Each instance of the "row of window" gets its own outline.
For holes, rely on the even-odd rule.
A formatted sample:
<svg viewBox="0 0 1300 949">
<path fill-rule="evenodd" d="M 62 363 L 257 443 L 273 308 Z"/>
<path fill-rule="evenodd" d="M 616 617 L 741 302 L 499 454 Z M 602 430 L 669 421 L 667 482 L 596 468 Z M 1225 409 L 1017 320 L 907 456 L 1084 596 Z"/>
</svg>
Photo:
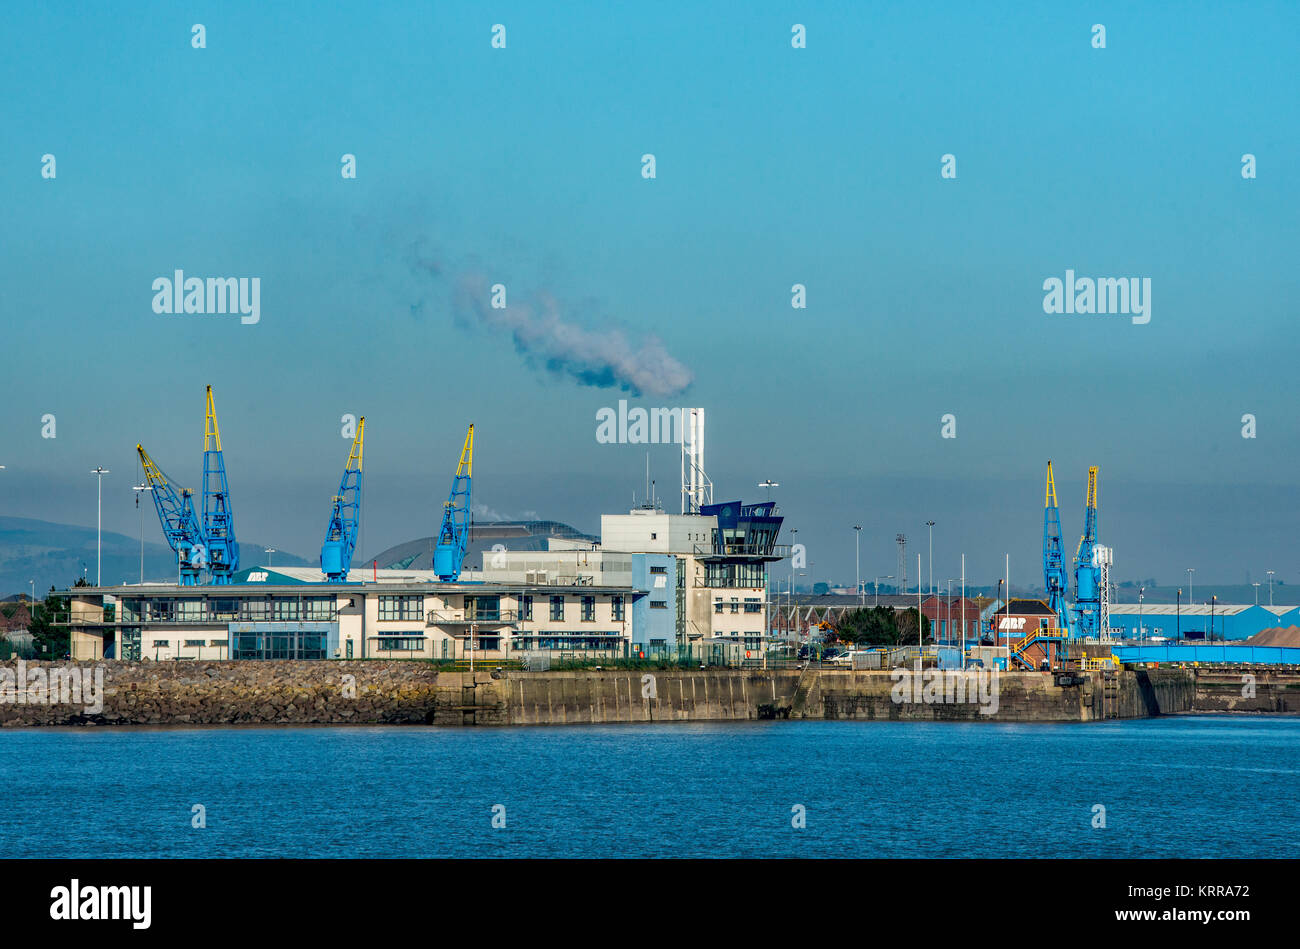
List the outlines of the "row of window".
<svg viewBox="0 0 1300 949">
<path fill-rule="evenodd" d="M 178 598 L 172 597 L 150 598 L 124 598 L 122 602 L 122 622 L 176 623 L 199 622 L 261 622 L 330 621 L 335 618 L 336 606 L 334 597 L 309 597 L 239 598 Z"/>
<path fill-rule="evenodd" d="M 549 622 L 564 622 L 566 598 L 560 595 L 549 596 Z M 596 618 L 596 596 L 586 595 L 580 599 L 580 616 L 582 622 L 594 622 Z M 620 622 L 624 620 L 625 603 L 623 595 L 614 595 L 610 597 L 611 615 L 613 621 Z M 523 595 L 520 601 L 521 607 L 520 612 L 523 621 L 532 621 L 534 617 L 534 597 L 530 595 Z"/>
<path fill-rule="evenodd" d="M 761 598 L 754 598 L 746 597 L 743 604 L 745 613 L 758 613 L 762 612 L 762 603 Z M 730 613 L 736 614 L 742 611 L 740 609 L 741 603 L 738 597 L 732 597 L 730 600 Z M 722 614 L 724 610 L 724 601 L 719 597 L 714 599 L 715 614 Z"/>
</svg>

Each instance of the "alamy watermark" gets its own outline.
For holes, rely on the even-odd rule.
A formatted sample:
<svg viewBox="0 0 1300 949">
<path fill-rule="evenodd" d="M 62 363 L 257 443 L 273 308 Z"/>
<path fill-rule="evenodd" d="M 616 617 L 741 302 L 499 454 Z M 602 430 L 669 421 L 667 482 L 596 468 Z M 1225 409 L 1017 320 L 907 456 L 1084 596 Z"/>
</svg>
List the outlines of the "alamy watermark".
<svg viewBox="0 0 1300 949">
<path fill-rule="evenodd" d="M 260 277 L 185 277 L 182 270 L 176 270 L 172 277 L 158 277 L 151 283 L 155 294 L 152 303 L 153 312 L 157 314 L 240 314 L 242 324 L 251 325 L 260 321 Z"/>
<path fill-rule="evenodd" d="M 999 709 L 1000 675 L 998 668 L 975 668 L 964 670 L 944 670 L 934 669 L 918 672 L 902 668 L 896 668 L 890 672 L 894 685 L 891 691 L 891 699 L 896 704 L 977 704 L 981 715 L 995 715 Z"/>
<path fill-rule="evenodd" d="M 37 705 L 84 705 L 87 712 L 98 714 L 103 711 L 103 666 L 97 663 L 92 670 L 78 666 L 57 666 L 47 669 L 41 665 L 29 670 L 24 660 L 17 659 L 16 668 L 0 667 L 0 704 Z"/>
<path fill-rule="evenodd" d="M 596 441 L 601 444 L 657 444 L 682 443 L 687 410 L 683 408 L 651 408 L 633 407 L 629 410 L 627 400 L 619 400 L 617 409 L 602 406 L 596 413 Z"/>
<path fill-rule="evenodd" d="M 1073 269 L 1066 269 L 1064 282 L 1058 277 L 1048 277 L 1041 286 L 1046 293 L 1043 300 L 1043 311 L 1049 314 L 1107 314 L 1130 315 L 1132 324 L 1141 325 L 1151 322 L 1151 278 L 1076 277 Z"/>
</svg>

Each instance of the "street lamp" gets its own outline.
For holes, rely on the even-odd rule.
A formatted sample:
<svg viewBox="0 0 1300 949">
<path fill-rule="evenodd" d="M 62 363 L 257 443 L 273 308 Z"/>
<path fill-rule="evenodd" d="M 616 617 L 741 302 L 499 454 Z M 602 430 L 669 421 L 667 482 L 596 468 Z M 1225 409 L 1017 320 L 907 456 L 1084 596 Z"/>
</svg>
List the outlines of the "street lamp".
<svg viewBox="0 0 1300 949">
<path fill-rule="evenodd" d="M 894 575 L 889 575 L 882 577 L 876 577 L 874 584 L 875 597 L 874 604 L 875 608 L 879 606 L 878 597 L 878 583 L 879 579 L 893 579 Z"/>
<path fill-rule="evenodd" d="M 97 533 L 97 587 L 101 585 L 102 579 L 102 476 L 111 472 L 100 465 L 89 473 L 97 476 L 98 482 Z"/>
<path fill-rule="evenodd" d="M 267 547 L 263 549 L 268 556 L 267 567 L 271 566 L 272 562 L 272 556 L 274 552 L 276 552 L 277 548 L 271 547 Z"/>
<path fill-rule="evenodd" d="M 144 552 L 143 529 L 143 510 L 140 506 L 140 496 L 142 492 L 148 492 L 152 493 L 153 489 L 151 485 L 141 484 L 132 487 L 135 494 L 135 503 L 140 516 L 140 583 L 143 584 L 143 568 Z"/>
<path fill-rule="evenodd" d="M 1181 642 L 1181 589 L 1178 588 L 1176 600 L 1176 633 L 1177 641 Z"/>
<path fill-rule="evenodd" d="M 1139 620 L 1138 639 L 1140 643 L 1143 639 L 1143 630 L 1142 607 L 1143 603 L 1144 587 L 1140 585 L 1139 590 Z"/>
<path fill-rule="evenodd" d="M 860 534 L 862 527 L 854 524 L 853 528 L 855 532 L 855 570 L 856 588 L 860 598 L 860 606 L 863 605 L 864 591 L 863 592 L 860 571 Z"/>
<path fill-rule="evenodd" d="M 767 489 L 767 497 L 770 502 L 771 499 L 771 489 L 780 485 L 776 482 L 768 479 L 763 482 L 758 484 L 758 486 Z"/>
<path fill-rule="evenodd" d="M 924 524 L 927 526 L 929 534 L 929 580 L 931 588 L 931 595 L 935 595 L 935 590 L 933 580 L 933 535 L 932 530 L 936 522 L 929 520 Z"/>
<path fill-rule="evenodd" d="M 1259 582 L 1253 582 L 1252 584 L 1255 588 L 1255 606 L 1259 605 L 1258 601 L 1259 597 L 1259 588 L 1262 584 Z"/>
<path fill-rule="evenodd" d="M 1271 570 L 1266 571 L 1268 575 L 1269 591 L 1269 604 L 1271 608 L 1273 605 L 1273 578 L 1275 571 Z"/>
<path fill-rule="evenodd" d="M 1187 568 L 1186 572 L 1189 574 L 1189 604 L 1194 604 L 1194 594 L 1193 575 L 1196 568 Z"/>
</svg>

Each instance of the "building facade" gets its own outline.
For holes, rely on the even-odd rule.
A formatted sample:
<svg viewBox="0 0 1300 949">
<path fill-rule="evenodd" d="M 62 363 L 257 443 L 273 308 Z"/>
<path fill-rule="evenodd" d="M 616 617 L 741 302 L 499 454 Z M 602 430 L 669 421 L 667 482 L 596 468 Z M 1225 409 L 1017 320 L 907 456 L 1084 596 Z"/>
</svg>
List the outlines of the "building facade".
<svg viewBox="0 0 1300 949">
<path fill-rule="evenodd" d="M 560 577 L 556 581 L 447 583 L 417 575 L 391 576 L 377 570 L 365 581 L 354 570 L 347 585 L 312 582 L 320 573 L 306 568 L 255 568 L 237 573 L 231 585 L 188 587 L 166 584 L 70 589 L 73 653 L 76 658 L 169 659 L 281 659 L 382 658 L 466 659 L 471 653 L 487 662 L 537 650 L 612 657 L 630 655 L 634 641 L 632 604 L 645 594 L 625 585 L 595 584 Z"/>
</svg>

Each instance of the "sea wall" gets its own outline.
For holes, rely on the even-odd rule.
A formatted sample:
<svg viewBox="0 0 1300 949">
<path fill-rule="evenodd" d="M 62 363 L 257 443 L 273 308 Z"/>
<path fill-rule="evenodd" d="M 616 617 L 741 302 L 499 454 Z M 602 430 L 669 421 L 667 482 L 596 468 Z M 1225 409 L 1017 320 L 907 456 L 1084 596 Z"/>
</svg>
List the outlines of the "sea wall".
<svg viewBox="0 0 1300 949">
<path fill-rule="evenodd" d="M 1300 714 L 1300 673 L 1293 671 L 1272 670 L 1263 668 L 1253 668 L 1248 672 L 1220 668 L 1197 669 L 1194 710 L 1201 712 L 1237 712 L 1261 714 Z"/>
<path fill-rule="evenodd" d="M 936 720 L 984 718 L 1007 721 L 1077 721 L 1093 718 L 1087 683 L 1062 688 L 1041 672 L 1001 674 L 994 702 L 971 682 L 962 702 L 942 690 L 928 694 L 925 679 L 900 683 L 891 673 L 818 670 L 692 670 L 543 672 L 441 672 L 429 663 L 396 661 L 240 662 L 226 661 L 140 662 L 105 661 L 70 663 L 0 663 L 0 725 L 81 724 L 265 724 L 424 723 L 444 725 L 497 725 L 781 719 Z M 1105 717 L 1146 713 L 1137 697 L 1118 704 Z"/>
<path fill-rule="evenodd" d="M 1220 670 L 1162 668 L 1086 673 L 1067 680 L 1042 672 L 1001 673 L 996 681 L 968 678 L 959 692 L 950 680 L 936 680 L 929 671 L 916 680 L 887 672 L 836 670 L 598 670 L 540 672 L 477 670 L 473 673 L 442 671 L 432 664 L 412 661 L 226 661 L 0 663 L 0 726 L 59 724 L 156 725 L 217 724 L 382 724 L 506 725 L 727 721 L 774 719 L 849 720 L 978 720 L 1024 722 L 1081 722 L 1191 712 L 1300 712 L 1300 672 L 1257 671 L 1253 682 Z"/>
</svg>

